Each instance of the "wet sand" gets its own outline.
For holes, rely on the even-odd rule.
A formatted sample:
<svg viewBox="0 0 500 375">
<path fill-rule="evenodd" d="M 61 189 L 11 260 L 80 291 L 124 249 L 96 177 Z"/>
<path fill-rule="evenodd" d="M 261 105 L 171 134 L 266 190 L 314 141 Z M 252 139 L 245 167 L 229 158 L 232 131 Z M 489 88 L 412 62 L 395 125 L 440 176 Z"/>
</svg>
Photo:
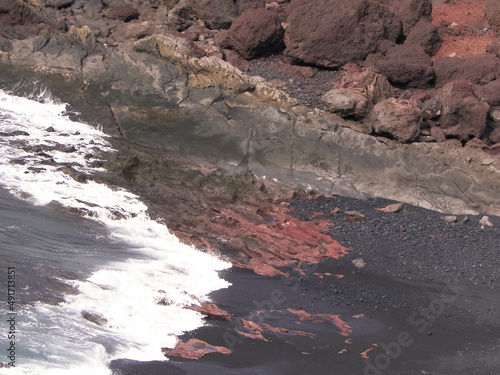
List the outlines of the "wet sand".
<svg viewBox="0 0 500 375">
<path fill-rule="evenodd" d="M 342 259 L 329 259 L 303 268 L 304 274 L 297 273 L 297 269 L 282 269 L 288 276 L 260 276 L 248 270 L 230 268 L 221 275 L 233 284 L 230 288 L 215 292 L 211 297 L 216 305 L 234 315 L 231 322 L 208 321 L 209 325 L 181 337 L 182 341 L 197 338 L 210 344 L 230 348 L 232 354 L 211 353 L 198 360 L 187 360 L 176 357 L 167 362 L 136 362 L 125 360 L 114 361 L 110 367 L 118 374 L 430 374 L 497 374 L 500 363 L 500 339 L 498 277 L 499 237 L 500 218 L 489 217 L 493 225 L 481 229 L 480 216 L 472 216 L 460 224 L 448 224 L 441 219 L 443 214 L 406 205 L 400 213 L 388 213 L 375 210 L 393 202 L 380 199 L 362 201 L 350 198 L 334 197 L 330 199 L 292 201 L 296 216 L 303 220 L 325 219 L 330 222 L 330 236 L 351 249 Z M 351 221 L 346 219 L 345 211 L 359 210 L 366 217 L 366 221 Z M 359 270 L 351 262 L 361 257 L 367 265 Z M 249 322 L 255 323 L 260 329 L 249 329 Z"/>
</svg>

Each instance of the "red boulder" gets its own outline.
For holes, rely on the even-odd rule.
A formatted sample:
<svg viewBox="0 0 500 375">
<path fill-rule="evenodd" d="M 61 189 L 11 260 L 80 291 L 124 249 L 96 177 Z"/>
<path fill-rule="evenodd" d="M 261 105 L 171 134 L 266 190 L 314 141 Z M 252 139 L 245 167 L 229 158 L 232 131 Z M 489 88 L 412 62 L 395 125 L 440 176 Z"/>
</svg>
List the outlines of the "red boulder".
<svg viewBox="0 0 500 375">
<path fill-rule="evenodd" d="M 292 10 L 288 18 L 288 25 L 285 38 L 286 48 L 285 53 L 289 56 L 304 63 L 327 67 L 338 67 L 350 62 L 363 61 L 369 53 L 376 52 L 381 41 L 388 40 L 395 42 L 401 34 L 401 22 L 393 13 L 379 3 L 366 0 L 311 0 L 313 1 L 302 2 Z"/>
</svg>

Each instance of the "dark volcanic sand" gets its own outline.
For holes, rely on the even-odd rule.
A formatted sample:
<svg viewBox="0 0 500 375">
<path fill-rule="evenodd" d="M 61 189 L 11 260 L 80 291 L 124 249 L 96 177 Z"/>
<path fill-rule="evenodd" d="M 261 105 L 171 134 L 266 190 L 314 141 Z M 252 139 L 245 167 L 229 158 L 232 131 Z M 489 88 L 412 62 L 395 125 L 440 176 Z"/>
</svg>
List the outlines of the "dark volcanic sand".
<svg viewBox="0 0 500 375">
<path fill-rule="evenodd" d="M 500 366 L 499 281 L 498 260 L 499 218 L 489 217 L 494 226 L 481 229 L 477 215 L 460 225 L 445 224 L 440 218 L 443 214 L 406 205 L 401 213 L 386 213 L 375 210 L 392 202 L 380 199 L 364 201 L 340 197 L 330 199 L 294 201 L 295 214 L 303 219 L 311 219 L 315 212 L 322 212 L 331 222 L 331 236 L 352 250 L 347 256 L 339 260 L 328 260 L 308 268 L 304 276 L 289 271 L 290 277 L 262 277 L 249 271 L 232 268 L 221 275 L 233 283 L 232 287 L 213 293 L 213 302 L 235 316 L 232 322 L 210 322 L 208 326 L 186 334 L 180 339 L 198 338 L 211 344 L 229 347 L 233 351 L 231 355 L 209 354 L 199 360 L 172 358 L 170 362 L 152 362 L 114 361 L 111 366 L 117 374 L 408 374 L 498 374 Z M 290 330 L 305 332 L 315 337 L 277 333 L 262 332 L 267 341 L 240 336 L 234 330 L 243 330 L 242 318 Z M 310 314 L 336 314 L 349 326 L 351 332 L 343 332 L 329 321 L 312 320 L 300 321 L 297 315 L 287 312 L 287 308 L 305 311 Z M 343 212 L 349 210 L 362 211 L 368 219 L 364 222 L 348 222 Z M 350 262 L 360 256 L 366 261 L 366 268 L 359 270 Z M 336 206 L 342 211 L 336 215 L 329 214 Z M 368 349 L 369 362 L 362 358 L 362 353 Z M 384 354 L 384 343 L 386 348 L 391 356 Z"/>
</svg>

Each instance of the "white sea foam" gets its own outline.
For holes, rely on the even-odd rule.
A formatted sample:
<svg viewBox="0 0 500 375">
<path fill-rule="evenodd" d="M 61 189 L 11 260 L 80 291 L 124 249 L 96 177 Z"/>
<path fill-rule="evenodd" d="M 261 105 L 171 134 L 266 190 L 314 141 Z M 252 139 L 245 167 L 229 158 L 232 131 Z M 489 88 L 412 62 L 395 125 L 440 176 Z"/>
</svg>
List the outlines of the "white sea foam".
<svg viewBox="0 0 500 375">
<path fill-rule="evenodd" d="M 125 190 L 113 188 L 90 181 L 80 183 L 61 171 L 59 166 L 41 163 L 50 157 L 59 163 L 71 163 L 77 171 L 89 173 L 99 170 L 91 165 L 96 149 L 106 152 L 114 152 L 103 133 L 89 125 L 72 121 L 63 115 L 67 106 L 48 99 L 44 92 L 44 103 L 10 95 L 0 90 L 0 132 L 9 133 L 23 131 L 30 135 L 0 136 L 0 184 L 14 194 L 38 205 L 56 202 L 65 207 L 77 208 L 88 213 L 88 218 L 107 226 L 110 236 L 131 245 L 140 256 L 133 259 L 126 259 L 118 253 L 116 262 L 104 265 L 87 279 L 67 281 L 79 290 L 78 294 L 66 296 L 66 302 L 56 306 L 40 304 L 34 307 L 26 307 L 19 314 L 22 321 L 19 328 L 22 345 L 16 369 L 0 370 L 8 374 L 18 373 L 29 374 L 89 374 L 109 374 L 106 364 L 114 358 L 127 358 L 139 360 L 164 360 L 160 347 L 173 347 L 179 334 L 204 325 L 200 314 L 182 307 L 206 299 L 209 292 L 230 285 L 219 277 L 217 271 L 229 267 L 228 263 L 183 244 L 162 224 L 150 219 L 146 207 L 137 196 Z M 84 319 L 81 314 L 83 310 L 107 319 L 107 324 L 99 326 Z M 72 153 L 49 149 L 57 145 L 76 148 Z M 35 152 L 40 145 L 45 146 L 43 154 Z"/>
</svg>

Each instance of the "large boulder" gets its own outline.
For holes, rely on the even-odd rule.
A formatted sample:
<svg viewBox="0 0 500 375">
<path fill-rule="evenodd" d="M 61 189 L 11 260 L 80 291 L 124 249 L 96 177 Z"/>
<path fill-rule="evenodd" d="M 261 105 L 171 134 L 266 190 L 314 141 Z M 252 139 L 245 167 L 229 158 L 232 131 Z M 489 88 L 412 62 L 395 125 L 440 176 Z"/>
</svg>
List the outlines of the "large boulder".
<svg viewBox="0 0 500 375">
<path fill-rule="evenodd" d="M 366 66 L 372 66 L 378 72 L 386 76 L 391 83 L 400 85 L 403 84 L 411 87 L 424 88 L 434 78 L 431 59 L 420 46 L 396 45 L 392 48 L 390 48 L 386 54 L 378 54 L 369 56 L 366 61 Z"/>
<path fill-rule="evenodd" d="M 476 84 L 484 84 L 500 77 L 500 59 L 494 55 L 490 54 L 479 55 L 464 57 L 447 57 L 436 59 L 433 64 L 435 75 L 435 84 L 437 88 L 441 87 L 448 82 L 455 80 L 460 80 L 464 79 Z"/>
<path fill-rule="evenodd" d="M 408 35 L 412 27 L 416 25 L 418 21 L 424 19 L 428 21 L 432 21 L 432 0 L 374 0 L 386 6 L 401 19 L 403 28 L 404 35 Z"/>
<path fill-rule="evenodd" d="M 332 89 L 322 96 L 321 100 L 325 110 L 336 113 L 345 118 L 354 118 L 359 119 L 365 117 L 369 112 L 371 108 L 370 102 L 367 96 L 359 90 L 353 89 Z"/>
<path fill-rule="evenodd" d="M 336 88 L 348 89 L 352 89 L 360 91 L 365 94 L 372 103 L 375 104 L 394 95 L 394 91 L 393 88 L 385 76 L 380 74 L 369 68 L 360 69 L 356 64 L 347 64 L 342 68 L 341 73 L 337 79 L 332 82 L 332 86 Z"/>
<path fill-rule="evenodd" d="M 441 47 L 443 41 L 436 26 L 435 26 L 429 21 L 425 19 L 421 19 L 414 27 L 412 27 L 404 43 L 406 45 L 417 46 L 421 46 L 427 55 L 434 56 L 438 52 Z"/>
<path fill-rule="evenodd" d="M 284 49 L 284 30 L 282 27 L 277 14 L 263 8 L 252 9 L 245 12 L 235 20 L 228 31 L 226 36 L 221 42 L 221 46 L 235 50 L 241 56 L 246 59 L 250 59 L 259 56 L 273 53 Z"/>
<path fill-rule="evenodd" d="M 304 63 L 327 67 L 337 67 L 349 62 L 363 61 L 369 53 L 376 52 L 381 41 L 388 40 L 395 42 L 401 34 L 401 22 L 394 14 L 381 4 L 365 0 L 346 1 L 342 0 L 311 0 L 294 7 L 289 16 L 285 39 L 286 48 L 285 53 L 289 56 Z"/>
<path fill-rule="evenodd" d="M 420 132 L 421 119 L 420 114 L 420 110 L 416 103 L 410 100 L 390 98 L 377 103 L 374 107 L 371 116 L 372 126 L 375 133 L 383 135 L 388 135 L 401 142 L 408 142 L 417 138 Z"/>
<path fill-rule="evenodd" d="M 456 138 L 462 141 L 467 141 L 473 138 L 482 136 L 485 130 L 489 107 L 488 103 L 477 98 L 474 93 L 474 86 L 470 81 L 464 80 L 456 80 L 448 83 L 438 90 L 436 97 L 442 104 L 442 114 L 439 120 L 439 124 L 441 129 L 446 136 L 450 138 Z"/>
</svg>

